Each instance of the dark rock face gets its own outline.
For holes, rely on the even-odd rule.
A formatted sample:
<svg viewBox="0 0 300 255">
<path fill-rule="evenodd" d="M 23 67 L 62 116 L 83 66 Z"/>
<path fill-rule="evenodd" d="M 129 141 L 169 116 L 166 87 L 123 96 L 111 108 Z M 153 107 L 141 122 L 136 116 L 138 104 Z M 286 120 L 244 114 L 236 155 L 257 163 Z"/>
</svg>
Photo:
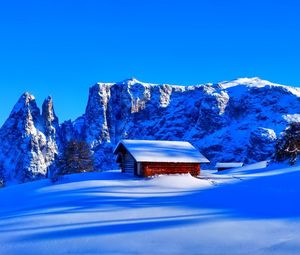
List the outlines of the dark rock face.
<svg viewBox="0 0 300 255">
<path fill-rule="evenodd" d="M 65 144 L 71 140 L 84 140 L 91 145 L 95 158 L 95 165 L 97 169 L 109 169 L 117 167 L 114 161 L 113 150 L 120 139 L 148 139 L 185 140 L 189 141 L 197 147 L 214 163 L 218 161 L 235 161 L 254 162 L 268 159 L 273 155 L 276 140 L 282 130 L 284 130 L 288 122 L 300 120 L 300 91 L 296 88 L 278 85 L 255 78 L 249 79 L 244 78 L 229 82 L 191 86 L 157 85 L 140 82 L 134 79 L 126 80 L 120 83 L 99 83 L 90 88 L 88 102 L 85 114 L 74 121 L 66 121 L 60 125 L 54 112 L 52 98 L 47 98 L 42 107 L 42 114 L 37 106 L 33 96 L 27 93 L 20 98 L 9 117 L 0 130 L 0 171 L 6 180 L 15 179 L 21 182 L 46 176 L 48 168 L 55 167 L 55 159 L 58 154 L 63 152 Z"/>
<path fill-rule="evenodd" d="M 55 114 L 54 110 L 53 101 L 51 97 L 48 97 L 44 102 L 42 106 L 42 116 L 44 131 L 45 135 L 53 138 L 54 139 L 55 139 L 56 131 L 57 130 L 59 129 L 59 122 L 57 117 Z"/>
<path fill-rule="evenodd" d="M 264 128 L 260 127 L 258 127 L 258 128 L 252 131 L 251 130 L 249 141 L 247 159 L 253 162 L 258 161 L 262 161 L 270 157 L 270 153 L 273 152 L 276 144 L 276 137 L 277 139 L 275 132 L 271 129 Z"/>
<path fill-rule="evenodd" d="M 86 141 L 90 144 L 92 148 L 96 147 L 100 144 L 110 141 L 110 135 L 108 127 L 108 104 L 110 97 L 110 85 L 103 86 L 99 84 L 89 89 L 90 90 L 88 103 L 86 109 L 86 113 L 84 117 L 83 134 Z"/>
</svg>

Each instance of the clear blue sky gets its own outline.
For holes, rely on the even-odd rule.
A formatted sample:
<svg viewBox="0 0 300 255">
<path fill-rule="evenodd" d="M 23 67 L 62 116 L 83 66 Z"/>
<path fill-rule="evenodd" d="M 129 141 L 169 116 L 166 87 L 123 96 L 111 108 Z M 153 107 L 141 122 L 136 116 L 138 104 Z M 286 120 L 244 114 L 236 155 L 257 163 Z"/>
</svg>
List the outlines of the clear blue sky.
<svg viewBox="0 0 300 255">
<path fill-rule="evenodd" d="M 87 101 L 88 88 L 98 81 L 112 82 L 134 77 L 142 81 L 157 83 L 191 84 L 229 80 L 239 77 L 251 77 L 256 76 L 276 82 L 285 84 L 300 85 L 300 1 L 296 0 L 244 0 L 94 0 L 20 1 L 11 0 L 0 2 L 0 125 L 5 120 L 22 92 L 29 91 L 35 95 L 39 104 L 49 94 L 53 96 L 57 114 L 61 120 L 76 118 L 84 112 Z"/>
</svg>

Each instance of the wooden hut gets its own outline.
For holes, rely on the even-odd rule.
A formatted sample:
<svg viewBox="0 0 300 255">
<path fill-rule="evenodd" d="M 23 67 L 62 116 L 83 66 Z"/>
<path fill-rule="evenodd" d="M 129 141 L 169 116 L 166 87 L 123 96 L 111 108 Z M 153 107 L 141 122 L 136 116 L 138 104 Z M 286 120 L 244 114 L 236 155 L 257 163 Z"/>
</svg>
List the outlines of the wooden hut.
<svg viewBox="0 0 300 255">
<path fill-rule="evenodd" d="M 209 163 L 209 160 L 206 158 L 188 142 L 180 141 L 166 141 L 144 140 L 121 140 L 115 148 L 114 153 L 117 156 L 116 159 L 119 164 L 123 172 L 131 173 L 138 176 L 146 177 L 161 174 L 168 174 L 189 173 L 194 176 L 200 175 L 200 163 Z"/>
<path fill-rule="evenodd" d="M 217 165 L 215 166 L 219 172 L 220 171 L 226 170 L 228 169 L 242 167 L 243 165 L 243 163 L 241 162 L 220 162 L 215 164 Z"/>
</svg>

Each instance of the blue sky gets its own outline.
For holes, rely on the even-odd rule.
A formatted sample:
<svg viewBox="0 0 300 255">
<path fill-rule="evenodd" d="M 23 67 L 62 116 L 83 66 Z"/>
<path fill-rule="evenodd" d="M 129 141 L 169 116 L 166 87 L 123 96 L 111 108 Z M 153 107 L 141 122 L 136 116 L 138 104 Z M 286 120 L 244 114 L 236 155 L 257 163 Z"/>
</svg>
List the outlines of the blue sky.
<svg viewBox="0 0 300 255">
<path fill-rule="evenodd" d="M 251 77 L 256 76 L 283 84 L 300 85 L 300 20 L 299 16 L 300 2 L 296 0 L 282 1 L 272 0 L 255 0 L 249 1 L 227 0 L 99 0 L 73 1 L 69 0 L 51 1 L 19 1 L 11 0 L 0 2 L 0 124 L 5 120 L 22 92 L 29 91 L 35 95 L 39 104 L 49 94 L 53 96 L 57 114 L 60 120 L 73 119 L 83 114 L 87 102 L 88 88 L 97 81 L 112 82 L 134 77 L 140 80 L 156 83 L 191 84 L 229 80 L 239 77 Z"/>
</svg>

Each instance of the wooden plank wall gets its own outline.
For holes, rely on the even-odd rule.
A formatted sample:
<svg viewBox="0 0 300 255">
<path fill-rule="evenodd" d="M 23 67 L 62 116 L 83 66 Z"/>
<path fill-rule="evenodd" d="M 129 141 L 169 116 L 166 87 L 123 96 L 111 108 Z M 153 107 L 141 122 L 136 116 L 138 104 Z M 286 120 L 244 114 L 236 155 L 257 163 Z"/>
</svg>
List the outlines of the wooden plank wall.
<svg viewBox="0 0 300 255">
<path fill-rule="evenodd" d="M 124 156 L 124 161 L 123 163 L 124 171 L 130 173 L 134 174 L 135 173 L 134 169 L 135 171 L 135 161 L 133 157 L 127 152 L 126 152 Z"/>
<path fill-rule="evenodd" d="M 147 162 L 143 162 L 142 165 L 143 172 L 145 177 L 161 174 L 182 174 L 189 173 L 194 176 L 198 176 L 200 173 L 200 164 L 198 163 L 167 163 Z"/>
</svg>

